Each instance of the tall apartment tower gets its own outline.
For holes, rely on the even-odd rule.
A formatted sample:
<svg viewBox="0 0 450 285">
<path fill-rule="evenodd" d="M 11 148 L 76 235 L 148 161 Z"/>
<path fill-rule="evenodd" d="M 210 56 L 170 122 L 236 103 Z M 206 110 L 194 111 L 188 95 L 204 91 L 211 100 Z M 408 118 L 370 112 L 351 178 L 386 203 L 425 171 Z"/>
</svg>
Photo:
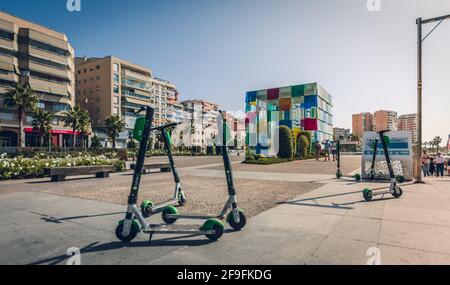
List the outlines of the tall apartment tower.
<svg viewBox="0 0 450 285">
<path fill-rule="evenodd" d="M 5 93 L 16 83 L 27 83 L 33 88 L 39 99 L 38 108 L 52 113 L 55 117 L 51 132 L 53 144 L 59 146 L 70 145 L 73 138 L 73 133 L 70 129 L 65 127 L 63 122 L 65 111 L 69 110 L 75 103 L 74 50 L 71 46 L 66 35 L 0 11 L 0 147 L 18 147 L 18 137 L 19 131 L 18 120 L 15 110 L 4 106 L 3 102 Z M 29 111 L 24 119 L 25 145 L 30 146 L 37 146 L 40 134 L 32 129 L 33 114 Z"/>
<path fill-rule="evenodd" d="M 397 112 L 393 111 L 380 110 L 380 111 L 375 112 L 373 116 L 373 127 L 374 131 L 388 130 L 393 131 L 397 131 L 398 129 L 398 116 Z"/>
<path fill-rule="evenodd" d="M 411 131 L 412 133 L 412 139 L 413 143 L 417 143 L 418 137 L 418 121 L 417 114 L 406 114 L 408 115 L 403 115 L 399 116 L 398 121 L 398 130 L 401 131 Z"/>
<path fill-rule="evenodd" d="M 362 138 L 364 133 L 365 132 L 374 130 L 373 129 L 373 116 L 371 113 L 365 112 L 367 113 L 354 114 L 352 120 L 352 125 L 353 127 L 352 132 L 360 138 Z"/>
<path fill-rule="evenodd" d="M 77 103 L 81 108 L 88 110 L 91 117 L 94 131 L 104 144 L 108 139 L 105 133 L 105 120 L 114 115 L 118 115 L 125 121 L 127 130 L 121 134 L 117 141 L 119 147 L 125 147 L 129 137 L 129 133 L 133 128 L 138 116 L 134 113 L 143 106 L 151 106 L 155 108 L 155 116 L 154 125 L 159 125 L 167 122 L 167 97 L 177 96 L 176 86 L 165 80 L 159 79 L 154 77 L 151 69 L 135 64 L 113 56 L 108 56 L 103 58 L 76 58 L 76 67 Z"/>
</svg>

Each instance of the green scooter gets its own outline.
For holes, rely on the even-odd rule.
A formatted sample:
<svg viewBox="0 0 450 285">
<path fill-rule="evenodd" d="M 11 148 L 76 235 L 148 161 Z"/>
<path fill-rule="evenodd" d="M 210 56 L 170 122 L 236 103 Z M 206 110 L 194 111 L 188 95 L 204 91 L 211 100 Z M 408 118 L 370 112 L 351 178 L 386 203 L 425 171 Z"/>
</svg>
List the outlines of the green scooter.
<svg viewBox="0 0 450 285">
<path fill-rule="evenodd" d="M 336 149 L 337 155 L 337 170 L 336 175 L 337 179 L 341 179 L 344 177 L 343 173 L 341 169 L 341 144 L 339 140 L 335 141 L 337 142 L 333 142 L 337 144 L 336 145 L 337 151 Z M 361 181 L 361 175 L 359 174 L 355 174 L 352 178 L 359 182 Z"/>
<path fill-rule="evenodd" d="M 397 185 L 398 177 L 396 177 L 394 171 L 390 157 L 388 148 L 389 144 L 389 137 L 384 134 L 390 132 L 389 130 L 378 131 L 380 137 L 380 141 L 382 142 L 383 149 L 388 167 L 390 178 L 390 184 L 388 192 L 384 190 L 375 192 L 374 190 L 368 189 L 363 190 L 363 196 L 366 201 L 369 202 L 376 196 L 383 196 L 387 194 L 391 194 L 395 198 L 400 198 L 403 194 L 402 189 Z"/>
<path fill-rule="evenodd" d="M 166 208 L 167 206 L 174 205 L 184 206 L 186 203 L 186 199 L 185 194 L 182 189 L 181 182 L 180 178 L 178 174 L 173 156 L 172 149 L 172 142 L 169 130 L 175 127 L 181 123 L 173 123 L 161 126 L 152 128 L 152 131 L 161 131 L 162 137 L 166 150 L 171 169 L 175 183 L 175 189 L 174 194 L 172 199 L 163 202 L 158 204 L 154 204 L 153 201 L 148 200 L 144 200 L 141 205 L 141 211 L 144 217 L 147 218 L 157 213 L 161 212 L 161 210 Z"/>
<path fill-rule="evenodd" d="M 168 224 L 173 224 L 178 220 L 182 219 L 199 220 L 205 220 L 213 218 L 221 220 L 226 220 L 231 227 L 235 230 L 240 230 L 245 227 L 247 219 L 243 211 L 238 208 L 237 203 L 237 198 L 232 171 L 232 168 L 228 153 L 227 144 L 227 122 L 226 117 L 222 111 L 220 111 L 223 119 L 223 139 L 222 154 L 226 177 L 228 193 L 229 198 L 228 199 L 219 215 L 204 215 L 184 214 L 180 214 L 176 207 L 170 206 L 163 210 L 162 215 L 162 220 Z"/>
<path fill-rule="evenodd" d="M 220 220 L 212 218 L 208 219 L 202 226 L 194 225 L 153 225 L 146 223 L 145 219 L 140 210 L 136 205 L 137 201 L 142 173 L 148 144 L 152 128 L 152 124 L 155 110 L 151 107 L 143 107 L 138 113 L 146 111 L 146 116 L 137 120 L 134 133 L 134 138 L 140 142 L 140 147 L 134 172 L 132 185 L 128 201 L 128 205 L 126 211 L 125 219 L 120 221 L 117 226 L 115 232 L 117 238 L 121 241 L 127 243 L 135 239 L 140 232 L 150 235 L 150 243 L 154 234 L 179 235 L 204 235 L 209 239 L 213 241 L 220 239 L 224 231 L 224 224 Z"/>
</svg>

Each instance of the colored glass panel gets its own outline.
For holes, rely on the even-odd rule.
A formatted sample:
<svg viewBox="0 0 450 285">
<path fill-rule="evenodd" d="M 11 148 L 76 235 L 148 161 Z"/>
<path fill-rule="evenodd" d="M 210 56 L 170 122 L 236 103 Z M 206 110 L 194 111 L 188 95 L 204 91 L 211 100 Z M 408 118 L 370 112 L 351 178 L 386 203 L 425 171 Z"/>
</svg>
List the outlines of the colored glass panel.
<svg viewBox="0 0 450 285">
<path fill-rule="evenodd" d="M 277 89 L 270 89 L 266 92 L 268 93 L 267 95 L 267 99 L 270 100 L 277 100 L 279 97 L 280 93 L 280 89 L 276 88 Z"/>
</svg>

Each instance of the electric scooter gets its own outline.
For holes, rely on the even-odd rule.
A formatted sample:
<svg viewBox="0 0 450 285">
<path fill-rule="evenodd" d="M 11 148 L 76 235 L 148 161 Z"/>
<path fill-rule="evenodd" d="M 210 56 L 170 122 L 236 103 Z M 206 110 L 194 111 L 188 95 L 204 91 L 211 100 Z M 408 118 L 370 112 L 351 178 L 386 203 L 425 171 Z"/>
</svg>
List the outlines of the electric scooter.
<svg viewBox="0 0 450 285">
<path fill-rule="evenodd" d="M 219 215 L 204 215 L 184 214 L 180 214 L 176 208 L 172 206 L 168 206 L 162 213 L 162 218 L 165 223 L 170 224 L 174 224 L 178 220 L 182 219 L 199 220 L 207 220 L 205 219 L 215 218 L 223 221 L 225 218 L 229 225 L 235 230 L 240 230 L 244 228 L 247 220 L 244 212 L 237 207 L 237 200 L 232 171 L 232 168 L 228 153 L 226 136 L 227 130 L 227 120 L 222 111 L 219 111 L 223 119 L 223 139 L 222 154 L 226 177 L 229 198 L 228 199 Z"/>
<path fill-rule="evenodd" d="M 378 131 L 383 148 L 386 160 L 388 167 L 390 178 L 390 183 L 389 190 L 387 191 L 375 192 L 369 189 L 365 189 L 363 192 L 364 199 L 368 202 L 372 201 L 373 197 L 378 196 L 383 196 L 387 194 L 391 194 L 395 198 L 400 198 L 403 194 L 402 190 L 397 184 L 397 178 L 395 175 L 390 157 L 388 148 L 389 142 L 389 137 L 384 134 L 390 132 L 389 130 Z"/>
<path fill-rule="evenodd" d="M 337 171 L 336 175 L 337 179 L 341 179 L 344 177 L 343 173 L 341 169 L 341 145 L 339 140 L 333 143 L 336 143 L 337 153 Z M 361 175 L 359 174 L 355 174 L 352 178 L 359 182 L 361 181 Z"/>
<path fill-rule="evenodd" d="M 146 111 L 146 118 L 138 118 L 135 127 L 134 134 L 134 138 L 140 142 L 140 147 L 134 172 L 132 184 L 127 207 L 125 219 L 119 222 L 115 232 L 116 236 L 120 241 L 128 243 L 135 239 L 140 232 L 150 235 L 149 241 L 150 243 L 154 234 L 169 234 L 192 235 L 204 235 L 209 239 L 213 241 L 217 240 L 223 235 L 224 229 L 224 225 L 220 220 L 212 218 L 207 220 L 202 226 L 194 225 L 155 225 L 147 224 L 141 212 L 136 205 L 137 201 L 141 178 L 148 144 L 152 128 L 152 124 L 154 115 L 154 108 L 146 106 L 142 108 L 138 113 Z"/>
<path fill-rule="evenodd" d="M 174 178 L 175 184 L 175 189 L 174 194 L 172 199 L 155 205 L 152 200 L 144 200 L 141 205 L 141 212 L 145 219 L 159 212 L 168 206 L 177 204 L 180 206 L 184 206 L 186 203 L 186 198 L 184 193 L 182 190 L 180 178 L 177 171 L 173 156 L 172 149 L 172 142 L 169 130 L 175 127 L 181 123 L 172 123 L 165 125 L 161 126 L 152 128 L 152 131 L 160 131 L 162 136 L 163 142 L 165 146 L 172 173 Z"/>
<path fill-rule="evenodd" d="M 372 161 L 371 168 L 368 175 L 368 179 L 370 180 L 374 180 L 375 178 L 375 168 L 377 153 L 378 149 L 378 145 L 379 141 L 378 139 L 374 139 L 373 146 L 373 156 Z"/>
</svg>

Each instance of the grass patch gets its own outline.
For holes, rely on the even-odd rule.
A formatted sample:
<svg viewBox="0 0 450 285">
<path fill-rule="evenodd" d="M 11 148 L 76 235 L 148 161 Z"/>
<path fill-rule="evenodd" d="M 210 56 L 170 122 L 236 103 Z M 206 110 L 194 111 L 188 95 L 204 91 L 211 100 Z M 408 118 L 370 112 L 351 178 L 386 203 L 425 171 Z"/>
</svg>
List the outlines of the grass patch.
<svg viewBox="0 0 450 285">
<path fill-rule="evenodd" d="M 286 163 L 296 161 L 302 160 L 306 160 L 314 158 L 313 156 L 308 156 L 300 159 L 295 157 L 290 159 L 286 158 L 271 157 L 271 158 L 249 155 L 243 163 L 245 164 L 260 165 L 270 165 Z"/>
</svg>

